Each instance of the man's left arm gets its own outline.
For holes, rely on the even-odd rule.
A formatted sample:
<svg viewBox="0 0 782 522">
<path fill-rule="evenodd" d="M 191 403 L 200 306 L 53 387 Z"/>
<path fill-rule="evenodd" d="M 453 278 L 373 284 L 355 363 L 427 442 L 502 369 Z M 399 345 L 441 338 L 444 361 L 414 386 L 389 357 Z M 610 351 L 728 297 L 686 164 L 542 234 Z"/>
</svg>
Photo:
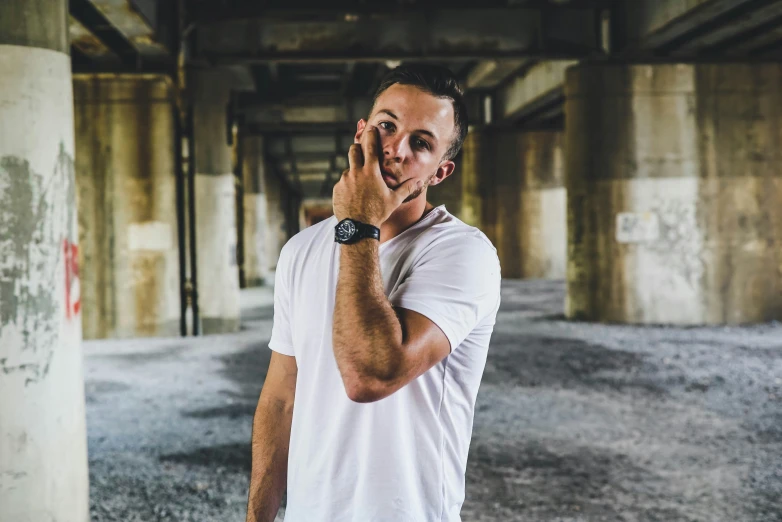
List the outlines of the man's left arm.
<svg viewBox="0 0 782 522">
<path fill-rule="evenodd" d="M 393 307 L 385 295 L 379 265 L 378 242 L 365 240 L 351 245 L 341 245 L 340 267 L 333 323 L 333 349 L 346 391 L 351 400 L 358 402 L 373 402 L 388 396 L 428 370 L 447 356 L 451 348 L 449 340 L 440 328 L 428 318 L 414 311 Z"/>
</svg>

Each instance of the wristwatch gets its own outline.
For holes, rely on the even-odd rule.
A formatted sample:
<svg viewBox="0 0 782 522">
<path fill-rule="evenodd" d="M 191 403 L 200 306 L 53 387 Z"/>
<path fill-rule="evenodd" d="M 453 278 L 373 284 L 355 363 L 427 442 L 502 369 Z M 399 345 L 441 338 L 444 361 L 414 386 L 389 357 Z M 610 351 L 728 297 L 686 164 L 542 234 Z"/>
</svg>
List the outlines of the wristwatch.
<svg viewBox="0 0 782 522">
<path fill-rule="evenodd" d="M 335 227 L 335 242 L 342 244 L 353 244 L 363 239 L 367 238 L 380 240 L 380 229 L 374 226 L 347 218 L 339 222 Z"/>
</svg>

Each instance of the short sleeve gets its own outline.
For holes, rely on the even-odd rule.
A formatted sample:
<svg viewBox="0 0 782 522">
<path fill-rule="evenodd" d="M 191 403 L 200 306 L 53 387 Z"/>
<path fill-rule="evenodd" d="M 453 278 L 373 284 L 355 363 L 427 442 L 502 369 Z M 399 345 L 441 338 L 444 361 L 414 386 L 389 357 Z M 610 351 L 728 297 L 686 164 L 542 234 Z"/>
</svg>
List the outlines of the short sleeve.
<svg viewBox="0 0 782 522">
<path fill-rule="evenodd" d="M 274 295 L 274 308 L 272 332 L 269 344 L 269 348 L 284 355 L 294 356 L 290 322 L 290 294 L 291 290 L 290 279 L 291 267 L 287 244 L 281 251 L 275 274 Z"/>
<path fill-rule="evenodd" d="M 427 317 L 441 329 L 448 339 L 452 352 L 461 344 L 478 324 L 492 314 L 496 314 L 499 305 L 501 280 L 500 266 L 496 251 L 489 241 L 476 233 L 465 233 L 434 242 L 415 262 L 403 281 L 389 296 L 390 303 L 394 306 L 414 311 Z"/>
</svg>

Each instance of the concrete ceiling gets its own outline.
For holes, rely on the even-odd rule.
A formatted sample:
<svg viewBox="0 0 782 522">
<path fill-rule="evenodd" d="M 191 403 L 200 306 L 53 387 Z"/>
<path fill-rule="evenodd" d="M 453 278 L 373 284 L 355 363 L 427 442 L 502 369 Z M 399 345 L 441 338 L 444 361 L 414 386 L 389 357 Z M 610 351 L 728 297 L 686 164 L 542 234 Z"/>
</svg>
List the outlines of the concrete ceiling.
<svg viewBox="0 0 782 522">
<path fill-rule="evenodd" d="M 173 72 L 179 40 L 183 44 L 188 66 L 198 68 L 217 66 L 229 68 L 237 91 L 232 99 L 231 110 L 244 132 L 267 135 L 272 165 L 308 196 L 323 196 L 341 172 L 340 158 L 351 142 L 356 120 L 367 113 L 372 93 L 385 72 L 400 62 L 425 61 L 447 65 L 457 74 L 467 92 L 472 122 L 527 127 L 560 126 L 564 123 L 562 83 L 566 66 L 579 60 L 666 61 L 782 59 L 782 0 L 481 0 L 390 0 L 383 2 L 357 0 L 70 0 L 70 28 L 74 69 L 78 72 Z M 320 143 L 321 149 L 311 150 L 312 143 Z"/>
</svg>

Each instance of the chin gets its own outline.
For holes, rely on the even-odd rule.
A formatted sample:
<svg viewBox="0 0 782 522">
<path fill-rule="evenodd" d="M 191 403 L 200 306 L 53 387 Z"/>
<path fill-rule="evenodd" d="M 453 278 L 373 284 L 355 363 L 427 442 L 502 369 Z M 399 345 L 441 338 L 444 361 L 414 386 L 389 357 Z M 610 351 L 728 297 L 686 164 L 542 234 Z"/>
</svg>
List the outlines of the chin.
<svg viewBox="0 0 782 522">
<path fill-rule="evenodd" d="M 426 188 L 426 186 L 425 186 L 410 194 L 403 202 L 403 204 L 411 201 L 421 196 Z"/>
</svg>

